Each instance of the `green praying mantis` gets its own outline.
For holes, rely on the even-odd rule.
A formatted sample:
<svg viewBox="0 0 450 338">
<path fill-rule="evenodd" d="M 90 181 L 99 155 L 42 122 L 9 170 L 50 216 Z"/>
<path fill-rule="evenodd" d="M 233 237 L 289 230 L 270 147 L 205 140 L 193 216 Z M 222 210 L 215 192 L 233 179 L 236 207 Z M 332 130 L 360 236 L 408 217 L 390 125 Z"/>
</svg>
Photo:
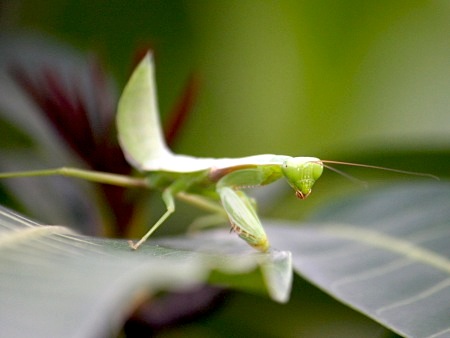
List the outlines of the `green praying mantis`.
<svg viewBox="0 0 450 338">
<path fill-rule="evenodd" d="M 136 67 L 124 89 L 118 104 L 117 119 L 118 136 L 121 147 L 129 163 L 138 170 L 144 173 L 143 177 L 134 177 L 102 172 L 65 167 L 54 169 L 6 173 L 0 174 L 1 178 L 59 175 L 79 178 L 96 182 L 126 187 L 137 187 L 162 190 L 162 198 L 167 210 L 138 242 L 129 242 L 131 249 L 138 249 L 166 220 L 175 210 L 175 199 L 177 198 L 209 211 L 223 219 L 228 219 L 234 232 L 251 246 L 260 251 L 265 252 L 269 250 L 270 245 L 263 227 L 258 217 L 253 199 L 248 196 L 240 189 L 265 185 L 284 178 L 294 190 L 297 197 L 303 200 L 309 196 L 315 183 L 321 177 L 324 167 L 330 168 L 325 163 L 337 163 L 389 170 L 399 172 L 434 177 L 433 175 L 409 172 L 375 166 L 320 160 L 314 157 L 295 157 L 267 154 L 237 158 L 200 158 L 184 155 L 174 154 L 168 147 L 165 141 L 159 119 L 153 61 L 152 55 L 148 53 Z"/>
</svg>

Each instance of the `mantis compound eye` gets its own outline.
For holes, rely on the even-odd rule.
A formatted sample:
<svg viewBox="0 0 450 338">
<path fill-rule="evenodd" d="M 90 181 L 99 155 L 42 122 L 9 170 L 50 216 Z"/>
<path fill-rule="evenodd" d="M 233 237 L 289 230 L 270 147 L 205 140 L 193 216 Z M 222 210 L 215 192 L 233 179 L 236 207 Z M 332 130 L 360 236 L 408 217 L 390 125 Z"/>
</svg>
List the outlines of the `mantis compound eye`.
<svg viewBox="0 0 450 338">
<path fill-rule="evenodd" d="M 299 199 L 306 199 L 311 192 L 312 188 L 316 181 L 321 175 L 323 171 L 323 166 L 318 158 L 306 157 L 297 157 L 293 158 L 290 158 L 285 161 L 282 166 L 282 172 L 288 182 L 295 191 L 296 195 Z"/>
</svg>

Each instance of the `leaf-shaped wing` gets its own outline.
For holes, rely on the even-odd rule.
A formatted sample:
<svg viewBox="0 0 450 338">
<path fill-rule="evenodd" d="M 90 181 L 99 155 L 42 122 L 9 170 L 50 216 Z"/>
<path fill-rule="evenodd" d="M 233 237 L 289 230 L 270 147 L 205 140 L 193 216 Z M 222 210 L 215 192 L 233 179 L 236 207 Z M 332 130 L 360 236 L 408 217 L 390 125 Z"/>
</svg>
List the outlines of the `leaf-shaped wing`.
<svg viewBox="0 0 450 338">
<path fill-rule="evenodd" d="M 154 73 L 154 65 L 152 56 L 149 52 L 135 69 L 123 91 L 118 104 L 117 123 L 119 141 L 127 159 L 135 168 L 142 170 L 145 162 L 172 156 L 171 152 L 166 144 L 160 122 L 158 109 L 156 85 Z"/>
<path fill-rule="evenodd" d="M 222 168 L 246 165 L 261 165 L 279 163 L 286 157 L 267 154 L 238 158 L 224 158 L 220 159 L 210 158 L 199 158 L 183 155 L 176 155 L 171 152 L 165 141 L 159 117 L 153 59 L 148 53 L 135 69 L 122 94 L 118 104 L 117 125 L 120 143 L 127 159 L 134 167 L 140 170 L 153 171 L 190 172 L 205 170 L 211 168 Z"/>
</svg>

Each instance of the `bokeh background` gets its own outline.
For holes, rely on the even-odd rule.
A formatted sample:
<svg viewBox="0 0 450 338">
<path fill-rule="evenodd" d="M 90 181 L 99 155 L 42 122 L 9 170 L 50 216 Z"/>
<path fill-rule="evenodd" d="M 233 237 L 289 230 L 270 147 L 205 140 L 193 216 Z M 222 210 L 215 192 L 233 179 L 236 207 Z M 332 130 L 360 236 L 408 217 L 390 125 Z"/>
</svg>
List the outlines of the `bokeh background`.
<svg viewBox="0 0 450 338">
<path fill-rule="evenodd" d="M 229 157 L 271 153 L 368 163 L 427 172 L 446 177 L 450 164 L 450 2 L 443 0 L 377 0 L 259 1 L 255 0 L 225 1 L 103 1 L 69 0 L 25 1 L 3 0 L 0 5 L 0 28 L 3 33 L 24 34 L 75 50 L 82 55 L 96 55 L 114 80 L 116 90 L 119 94 L 140 52 L 150 47 L 155 53 L 160 110 L 164 121 L 192 77 L 196 79 L 195 100 L 173 146 L 176 151 L 198 156 Z M 335 303 L 299 278 L 296 282 L 313 295 L 295 294 L 290 306 L 282 307 L 261 299 L 243 295 L 237 296 L 207 325 L 191 326 L 192 332 L 233 332 L 234 327 L 271 336 L 278 332 L 293 330 L 312 337 L 342 332 L 342 336 L 382 336 L 388 333 L 370 321 Z M 356 187 L 341 179 L 326 178 L 316 188 L 315 197 L 298 207 L 299 201 L 273 190 L 261 191 L 262 198 L 268 198 L 270 202 L 262 201 L 262 212 L 273 217 L 300 218 L 312 212 L 325 200 L 331 201 L 343 191 L 350 192 Z M 251 318 L 256 301 L 274 317 L 269 328 Z M 232 323 L 233 311 L 250 324 Z M 386 183 L 393 175 L 379 172 L 376 177 Z M 366 175 L 365 170 L 346 170 L 359 177 Z"/>
<path fill-rule="evenodd" d="M 161 111 L 164 116 L 176 99 L 189 75 L 194 72 L 201 77 L 201 87 L 194 111 L 177 149 L 200 156 L 240 156 L 259 153 L 308 154 L 327 158 L 341 152 L 368 152 L 372 149 L 447 147 L 450 138 L 449 107 L 450 61 L 449 22 L 450 4 L 446 1 L 254 1 L 116 1 L 50 1 L 3 1 L 2 10 L 3 29 L 20 28 L 49 35 L 80 49 L 98 53 L 122 86 L 129 73 L 132 57 L 137 48 L 151 47 L 155 50 Z"/>
</svg>

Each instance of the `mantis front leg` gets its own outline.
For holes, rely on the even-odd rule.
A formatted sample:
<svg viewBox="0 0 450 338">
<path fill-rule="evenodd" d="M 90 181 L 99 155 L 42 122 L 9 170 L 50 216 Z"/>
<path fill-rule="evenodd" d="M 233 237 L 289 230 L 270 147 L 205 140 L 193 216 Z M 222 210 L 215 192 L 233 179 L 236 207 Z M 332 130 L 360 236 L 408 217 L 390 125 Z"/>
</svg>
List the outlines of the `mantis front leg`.
<svg viewBox="0 0 450 338">
<path fill-rule="evenodd" d="M 267 251 L 270 246 L 264 230 L 250 199 L 244 192 L 235 190 L 229 187 L 220 187 L 218 190 L 223 206 L 228 215 L 232 229 L 244 240 L 253 247 L 263 252 Z"/>
<path fill-rule="evenodd" d="M 221 199 L 224 208 L 230 221 L 232 229 L 251 246 L 263 252 L 267 251 L 270 246 L 265 232 L 257 214 L 255 208 L 253 201 L 243 192 L 237 189 L 243 186 L 257 186 L 265 183 L 268 178 L 262 170 L 256 169 L 247 169 L 230 173 L 222 178 L 217 185 L 217 191 Z"/>
</svg>

